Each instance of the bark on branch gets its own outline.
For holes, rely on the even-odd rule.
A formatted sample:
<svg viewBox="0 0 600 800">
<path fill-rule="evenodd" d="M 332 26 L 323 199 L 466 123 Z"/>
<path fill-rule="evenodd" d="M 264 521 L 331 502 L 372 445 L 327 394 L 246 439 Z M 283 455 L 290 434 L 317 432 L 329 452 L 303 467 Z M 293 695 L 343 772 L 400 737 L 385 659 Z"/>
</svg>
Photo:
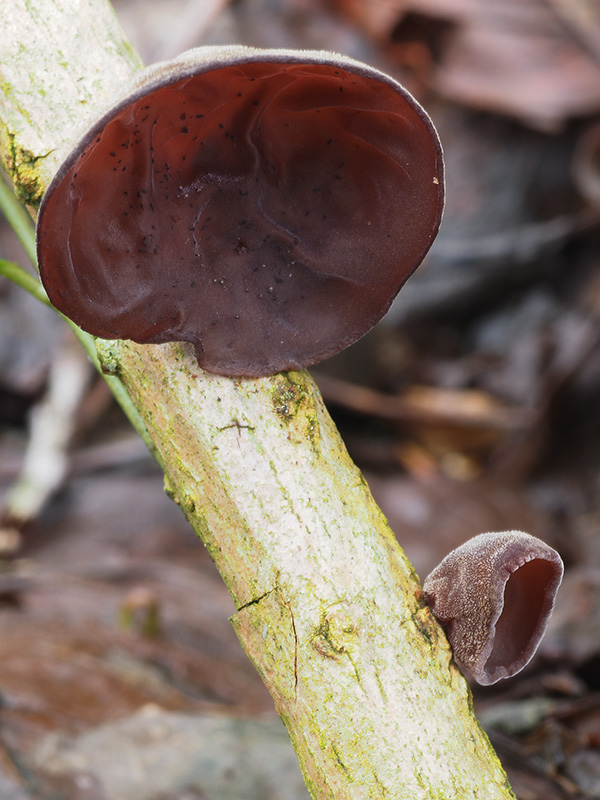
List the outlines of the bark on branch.
<svg viewBox="0 0 600 800">
<path fill-rule="evenodd" d="M 468 686 L 452 663 L 446 639 L 428 610 L 417 601 L 419 584 L 356 466 L 352 463 L 308 373 L 290 372 L 259 380 L 233 380 L 202 373 L 186 345 L 138 346 L 130 342 L 97 342 L 103 368 L 121 380 L 144 421 L 165 474 L 166 491 L 179 503 L 212 555 L 239 609 L 232 621 L 244 648 L 263 678 L 288 729 L 313 798 L 410 798 L 503 799 L 514 797 L 492 749 L 473 714 Z M 34 207 L 79 130 L 87 126 L 141 65 L 105 0 L 0 0 L 0 160 L 22 199 Z"/>
</svg>

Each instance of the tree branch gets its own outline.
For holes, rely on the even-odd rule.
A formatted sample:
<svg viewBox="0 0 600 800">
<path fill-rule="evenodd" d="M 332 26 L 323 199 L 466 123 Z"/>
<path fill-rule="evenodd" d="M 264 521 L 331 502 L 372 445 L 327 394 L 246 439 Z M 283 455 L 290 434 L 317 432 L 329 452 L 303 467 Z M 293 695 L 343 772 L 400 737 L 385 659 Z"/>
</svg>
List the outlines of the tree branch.
<svg viewBox="0 0 600 800">
<path fill-rule="evenodd" d="M 473 798 L 485 795 L 488 800 L 513 797 L 500 766 L 473 713 L 467 684 L 452 663 L 447 641 L 428 609 L 418 603 L 419 584 L 360 474 L 349 457 L 309 374 L 293 371 L 258 380 L 233 380 L 201 372 L 188 345 L 139 346 L 129 342 L 97 342 L 101 366 L 129 392 L 164 470 L 166 490 L 181 507 L 211 553 L 239 609 L 232 621 L 242 644 L 270 690 L 291 737 L 313 798 Z M 1 0 L 2 17 L 0 43 L 0 158 L 22 199 L 34 207 L 75 137 L 119 92 L 141 64 L 104 0 Z"/>
</svg>

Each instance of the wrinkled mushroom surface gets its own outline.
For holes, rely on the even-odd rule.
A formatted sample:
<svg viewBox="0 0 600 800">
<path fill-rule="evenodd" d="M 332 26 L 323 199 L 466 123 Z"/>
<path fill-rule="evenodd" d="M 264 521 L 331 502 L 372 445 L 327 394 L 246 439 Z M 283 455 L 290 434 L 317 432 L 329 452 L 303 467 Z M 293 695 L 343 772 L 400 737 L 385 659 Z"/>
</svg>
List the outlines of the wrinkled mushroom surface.
<svg viewBox="0 0 600 800">
<path fill-rule="evenodd" d="M 233 376 L 259 376 L 315 363 L 357 340 L 384 315 L 401 286 L 423 258 L 438 230 L 444 199 L 442 155 L 438 137 L 426 113 L 398 83 L 365 65 L 329 54 L 231 48 L 211 59 L 194 51 L 171 64 L 150 69 L 142 85 L 110 111 L 84 137 L 60 169 L 42 202 L 38 222 L 38 252 L 42 281 L 54 305 L 88 332 L 103 338 L 127 338 L 141 343 L 192 342 L 202 368 Z"/>
<path fill-rule="evenodd" d="M 531 660 L 544 634 L 563 575 L 563 562 L 555 550 L 537 538 L 520 531 L 480 534 L 453 551 L 436 567 L 423 583 L 423 596 L 444 628 L 456 661 L 481 684 L 488 685 L 518 673 Z"/>
</svg>

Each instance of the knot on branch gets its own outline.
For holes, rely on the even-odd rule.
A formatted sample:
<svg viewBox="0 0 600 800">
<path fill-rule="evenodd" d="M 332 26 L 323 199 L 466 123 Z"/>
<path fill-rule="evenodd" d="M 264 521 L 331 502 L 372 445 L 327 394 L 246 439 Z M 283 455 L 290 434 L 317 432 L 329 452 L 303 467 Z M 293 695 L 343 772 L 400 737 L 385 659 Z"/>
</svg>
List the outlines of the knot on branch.
<svg viewBox="0 0 600 800">
<path fill-rule="evenodd" d="M 335 658 L 354 649 L 358 642 L 358 621 L 348 608 L 338 605 L 327 611 L 315 633 L 313 643 L 316 649 L 323 655 L 330 658 Z"/>
</svg>

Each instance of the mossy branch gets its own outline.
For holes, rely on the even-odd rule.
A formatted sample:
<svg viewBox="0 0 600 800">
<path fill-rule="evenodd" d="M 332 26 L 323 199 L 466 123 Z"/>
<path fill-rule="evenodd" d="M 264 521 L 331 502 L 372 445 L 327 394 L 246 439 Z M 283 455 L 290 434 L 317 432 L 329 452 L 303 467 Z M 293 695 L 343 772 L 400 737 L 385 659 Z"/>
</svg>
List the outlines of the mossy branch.
<svg viewBox="0 0 600 800">
<path fill-rule="evenodd" d="M 428 609 L 418 601 L 419 583 L 355 465 L 351 461 L 308 373 L 290 372 L 259 380 L 233 380 L 201 372 L 186 345 L 139 346 L 128 342 L 97 342 L 98 363 L 133 405 L 143 433 L 164 470 L 166 490 L 181 507 L 211 553 L 238 608 L 232 622 L 244 648 L 262 676 L 289 731 L 312 796 L 319 799 L 442 798 L 499 800 L 513 797 L 501 767 L 474 716 L 467 684 L 452 663 L 447 641 Z M 105 0 L 0 0 L 0 160 L 20 196 L 35 210 L 50 179 L 81 127 L 89 124 L 141 66 Z"/>
</svg>

